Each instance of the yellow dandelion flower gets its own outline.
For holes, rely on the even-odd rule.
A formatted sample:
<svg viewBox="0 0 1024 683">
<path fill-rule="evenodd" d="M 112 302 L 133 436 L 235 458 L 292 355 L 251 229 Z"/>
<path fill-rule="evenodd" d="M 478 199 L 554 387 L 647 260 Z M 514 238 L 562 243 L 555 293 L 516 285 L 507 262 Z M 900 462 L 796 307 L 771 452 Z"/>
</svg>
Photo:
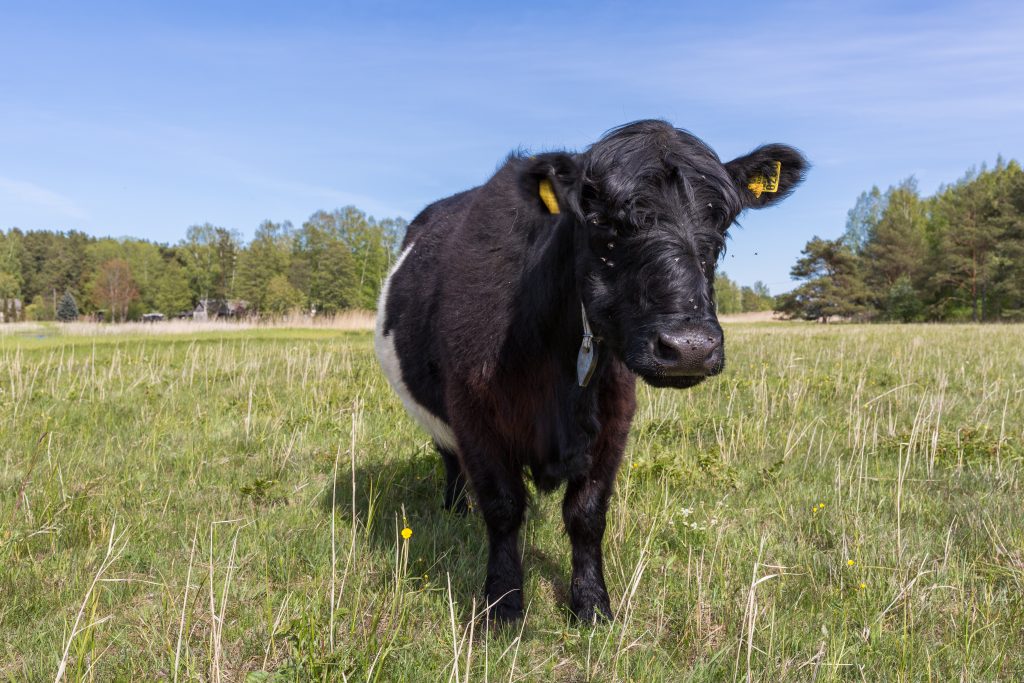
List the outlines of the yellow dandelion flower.
<svg viewBox="0 0 1024 683">
<path fill-rule="evenodd" d="M 823 509 L 825 508 L 825 504 L 822 502 L 820 502 L 818 507 L 821 509 Z"/>
<path fill-rule="evenodd" d="M 862 582 L 858 585 L 861 590 L 866 589 L 867 586 L 866 583 Z"/>
<path fill-rule="evenodd" d="M 852 567 L 853 566 L 855 565 L 855 561 L 851 559 L 848 559 L 847 561 L 847 565 Z"/>
<path fill-rule="evenodd" d="M 412 529 L 408 527 L 404 527 L 401 532 L 402 538 L 408 540 L 412 535 Z"/>
</svg>

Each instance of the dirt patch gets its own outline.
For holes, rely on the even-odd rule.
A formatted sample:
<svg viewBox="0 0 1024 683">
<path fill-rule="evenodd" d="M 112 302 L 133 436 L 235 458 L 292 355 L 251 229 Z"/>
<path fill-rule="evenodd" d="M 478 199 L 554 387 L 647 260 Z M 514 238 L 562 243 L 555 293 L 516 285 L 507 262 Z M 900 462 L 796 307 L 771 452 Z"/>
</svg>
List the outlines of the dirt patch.
<svg viewBox="0 0 1024 683">
<path fill-rule="evenodd" d="M 772 311 L 756 311 L 751 312 L 728 314 L 718 316 L 719 321 L 727 323 L 752 322 L 787 322 L 780 315 Z"/>
</svg>

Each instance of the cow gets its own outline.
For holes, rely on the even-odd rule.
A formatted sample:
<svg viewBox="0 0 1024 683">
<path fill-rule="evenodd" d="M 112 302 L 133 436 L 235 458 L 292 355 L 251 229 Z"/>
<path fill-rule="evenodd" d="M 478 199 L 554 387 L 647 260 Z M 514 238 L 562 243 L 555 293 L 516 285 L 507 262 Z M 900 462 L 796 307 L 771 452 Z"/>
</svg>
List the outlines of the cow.
<svg viewBox="0 0 1024 683">
<path fill-rule="evenodd" d="M 796 148 L 772 143 L 724 164 L 699 138 L 662 120 L 640 120 L 611 130 L 583 152 L 512 153 L 486 183 L 428 205 L 409 225 L 400 254 L 381 288 L 374 349 L 388 380 L 410 414 L 432 438 L 445 467 L 444 507 L 465 514 L 469 491 L 486 524 L 489 546 L 485 587 L 488 619 L 499 626 L 522 618 L 523 580 L 518 537 L 528 499 L 525 476 L 528 472 L 540 493 L 565 485 L 562 512 L 572 551 L 569 609 L 582 623 L 613 616 L 603 574 L 602 547 L 606 514 L 635 409 L 636 377 L 655 387 L 687 389 L 722 371 L 725 361 L 723 334 L 714 309 L 714 272 L 730 226 L 744 209 L 768 207 L 789 194 L 803 179 L 809 164 Z"/>
</svg>

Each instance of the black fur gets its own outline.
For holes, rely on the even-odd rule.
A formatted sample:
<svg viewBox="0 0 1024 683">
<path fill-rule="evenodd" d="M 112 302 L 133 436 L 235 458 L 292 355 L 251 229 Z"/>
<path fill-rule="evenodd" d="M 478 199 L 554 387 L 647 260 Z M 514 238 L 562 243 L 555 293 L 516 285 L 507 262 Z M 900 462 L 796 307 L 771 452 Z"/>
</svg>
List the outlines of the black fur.
<svg viewBox="0 0 1024 683">
<path fill-rule="evenodd" d="M 603 577 L 601 547 L 607 507 L 635 408 L 635 376 L 655 386 L 690 387 L 723 369 L 722 333 L 714 311 L 713 270 L 723 248 L 726 230 L 744 208 L 761 207 L 789 193 L 803 178 L 807 162 L 792 148 L 772 144 L 725 165 L 701 140 L 662 121 L 640 121 L 612 130 L 583 153 L 556 152 L 534 156 L 512 155 L 484 185 L 429 205 L 410 225 L 404 246 L 415 245 L 392 279 L 386 302 L 382 300 L 383 334 L 393 336 L 403 379 L 416 401 L 449 425 L 458 443 L 457 453 L 440 448 L 448 475 L 444 505 L 458 510 L 467 478 L 487 524 L 490 548 L 485 590 L 492 618 L 503 621 L 521 617 L 523 601 L 518 534 L 527 500 L 522 473 L 527 468 L 541 491 L 567 483 L 562 515 L 572 544 L 571 610 L 583 620 L 612 615 Z M 587 388 L 577 386 L 575 365 L 582 334 L 581 301 L 599 338 L 597 368 Z M 784 163 L 779 193 L 757 197 L 746 186 L 753 175 L 770 171 L 777 159 Z M 539 183 L 550 180 L 562 212 L 551 215 L 538 194 Z"/>
</svg>

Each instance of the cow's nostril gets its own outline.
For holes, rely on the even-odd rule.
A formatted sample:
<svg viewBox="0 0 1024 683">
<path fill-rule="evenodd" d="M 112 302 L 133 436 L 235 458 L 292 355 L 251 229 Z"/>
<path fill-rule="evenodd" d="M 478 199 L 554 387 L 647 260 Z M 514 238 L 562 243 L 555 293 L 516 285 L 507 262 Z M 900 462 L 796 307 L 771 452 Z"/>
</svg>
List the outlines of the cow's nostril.
<svg viewBox="0 0 1024 683">
<path fill-rule="evenodd" d="M 668 364 L 673 364 L 679 361 L 680 355 L 680 349 L 674 342 L 677 340 L 667 340 L 664 335 L 659 335 L 655 347 L 655 351 L 658 359 Z"/>
</svg>

